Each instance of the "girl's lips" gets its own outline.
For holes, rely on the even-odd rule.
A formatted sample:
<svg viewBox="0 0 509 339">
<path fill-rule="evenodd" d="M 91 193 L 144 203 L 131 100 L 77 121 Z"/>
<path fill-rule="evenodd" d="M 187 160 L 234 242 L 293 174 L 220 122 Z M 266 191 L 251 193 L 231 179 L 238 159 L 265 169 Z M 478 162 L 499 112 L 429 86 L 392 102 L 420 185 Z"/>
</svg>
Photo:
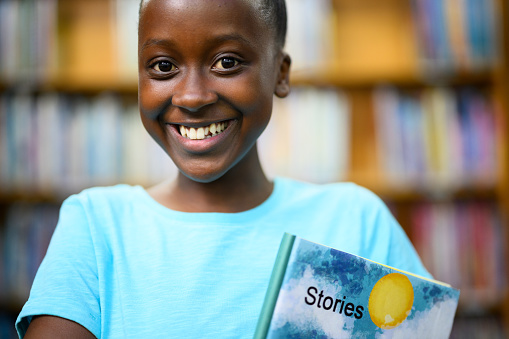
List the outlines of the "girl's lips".
<svg viewBox="0 0 509 339">
<path fill-rule="evenodd" d="M 192 153 L 203 153 L 209 151 L 223 140 L 229 136 L 237 123 L 237 119 L 232 119 L 201 127 L 188 127 L 184 125 L 166 124 L 169 131 L 173 137 L 177 139 L 180 144 L 182 144 L 185 149 Z M 184 134 L 190 134 L 192 135 L 185 136 L 181 134 L 181 127 L 185 128 Z M 208 126 L 207 137 L 195 134 L 204 134 Z M 220 123 L 224 123 L 224 128 L 218 127 Z M 210 130 L 212 125 L 215 125 L 216 131 L 212 126 L 212 133 Z"/>
</svg>

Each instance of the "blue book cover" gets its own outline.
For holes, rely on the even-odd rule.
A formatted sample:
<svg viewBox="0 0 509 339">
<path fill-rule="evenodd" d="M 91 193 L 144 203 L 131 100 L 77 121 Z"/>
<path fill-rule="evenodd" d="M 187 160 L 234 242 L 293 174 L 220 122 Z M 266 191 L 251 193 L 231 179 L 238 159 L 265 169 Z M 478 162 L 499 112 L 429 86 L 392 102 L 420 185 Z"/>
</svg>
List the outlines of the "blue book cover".
<svg viewBox="0 0 509 339">
<path fill-rule="evenodd" d="M 448 338 L 451 330 L 460 292 L 446 284 L 414 275 L 347 253 L 302 239 L 293 235 L 285 234 L 280 247 L 255 334 L 255 339 L 268 338 L 441 338 Z"/>
</svg>

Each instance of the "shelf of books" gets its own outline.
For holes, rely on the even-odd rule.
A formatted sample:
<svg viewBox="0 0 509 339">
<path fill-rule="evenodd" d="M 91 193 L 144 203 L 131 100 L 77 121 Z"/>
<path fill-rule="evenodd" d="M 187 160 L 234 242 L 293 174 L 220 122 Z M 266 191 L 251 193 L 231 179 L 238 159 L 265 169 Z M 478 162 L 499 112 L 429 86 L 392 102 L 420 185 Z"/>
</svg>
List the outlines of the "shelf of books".
<svg viewBox="0 0 509 339">
<path fill-rule="evenodd" d="M 373 190 L 388 203 L 416 246 L 426 266 L 436 278 L 462 290 L 452 337 L 503 338 L 509 334 L 508 268 L 509 228 L 509 134 L 509 6 L 505 0 L 462 0 L 287 0 L 289 19 L 287 49 L 292 57 L 292 93 L 288 99 L 275 99 L 273 119 L 259 142 L 263 166 L 270 176 L 286 176 L 319 183 L 350 180 Z M 0 245 L 0 337 L 12 335 L 12 321 L 23 303 L 54 228 L 59 206 L 65 197 L 86 187 L 124 182 L 146 186 L 177 173 L 164 152 L 149 138 L 139 121 L 137 106 L 137 17 L 139 0 L 26 0 L 4 0 L 0 2 Z"/>
</svg>

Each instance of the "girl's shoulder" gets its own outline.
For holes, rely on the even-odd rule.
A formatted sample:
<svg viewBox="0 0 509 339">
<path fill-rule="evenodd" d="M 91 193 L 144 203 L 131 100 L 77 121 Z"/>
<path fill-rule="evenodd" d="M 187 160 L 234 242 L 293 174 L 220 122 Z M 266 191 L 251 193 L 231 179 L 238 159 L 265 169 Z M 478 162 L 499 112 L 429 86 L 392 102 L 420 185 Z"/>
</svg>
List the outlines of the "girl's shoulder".
<svg viewBox="0 0 509 339">
<path fill-rule="evenodd" d="M 382 201 L 375 193 L 364 187 L 352 182 L 339 182 L 320 184 L 305 182 L 287 178 L 277 178 L 276 183 L 284 191 L 287 198 L 299 199 L 339 201 L 352 201 L 378 204 Z"/>
<path fill-rule="evenodd" d="M 100 186 L 87 188 L 76 194 L 72 195 L 65 200 L 64 204 L 79 204 L 86 208 L 89 207 L 119 205 L 132 204 L 133 202 L 144 198 L 144 188 L 140 186 L 136 185 L 119 184 L 112 186 Z"/>
</svg>

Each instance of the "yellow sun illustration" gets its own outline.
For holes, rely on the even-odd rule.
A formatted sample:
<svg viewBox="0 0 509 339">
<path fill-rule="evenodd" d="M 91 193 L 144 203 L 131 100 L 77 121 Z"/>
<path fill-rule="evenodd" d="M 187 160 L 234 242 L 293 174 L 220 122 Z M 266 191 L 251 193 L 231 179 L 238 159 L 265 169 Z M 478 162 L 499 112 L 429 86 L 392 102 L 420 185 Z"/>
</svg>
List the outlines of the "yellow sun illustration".
<svg viewBox="0 0 509 339">
<path fill-rule="evenodd" d="M 407 276 L 399 273 L 392 273 L 383 277 L 376 283 L 371 292 L 368 304 L 368 310 L 371 318 L 374 324 L 383 329 L 391 329 L 400 325 L 409 315 L 413 305 L 414 293 L 412 285 Z"/>
</svg>

